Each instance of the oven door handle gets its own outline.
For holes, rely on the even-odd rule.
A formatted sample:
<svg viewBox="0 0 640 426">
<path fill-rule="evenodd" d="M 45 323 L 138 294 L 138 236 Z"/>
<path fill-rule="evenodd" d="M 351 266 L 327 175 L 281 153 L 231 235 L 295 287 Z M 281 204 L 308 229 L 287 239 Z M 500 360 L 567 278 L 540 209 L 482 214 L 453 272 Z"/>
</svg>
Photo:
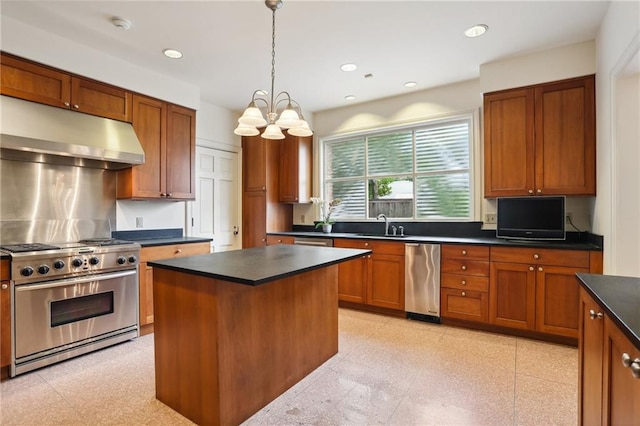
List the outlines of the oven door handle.
<svg viewBox="0 0 640 426">
<path fill-rule="evenodd" d="M 91 282 L 100 281 L 125 277 L 136 274 L 138 270 L 129 270 L 120 272 L 100 274 L 59 280 L 42 283 L 27 284 L 14 286 L 16 292 L 31 291 L 43 289 L 60 287 Z"/>
</svg>

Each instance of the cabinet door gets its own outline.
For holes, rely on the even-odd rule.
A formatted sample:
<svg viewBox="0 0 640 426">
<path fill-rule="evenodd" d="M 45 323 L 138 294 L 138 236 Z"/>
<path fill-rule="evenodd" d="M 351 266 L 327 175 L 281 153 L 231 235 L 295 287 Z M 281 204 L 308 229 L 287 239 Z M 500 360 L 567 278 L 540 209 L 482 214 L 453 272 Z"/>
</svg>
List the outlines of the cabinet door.
<svg viewBox="0 0 640 426">
<path fill-rule="evenodd" d="M 367 281 L 369 266 L 369 261 L 368 256 L 362 256 L 362 257 L 338 264 L 338 296 L 339 300 L 363 304 L 366 303 L 366 295 Z"/>
<path fill-rule="evenodd" d="M 405 284 L 405 273 L 404 256 L 381 254 L 375 252 L 371 255 L 367 303 L 371 305 L 389 308 L 399 310 L 404 310 L 405 300 L 404 290 Z"/>
<path fill-rule="evenodd" d="M 172 199 L 191 200 L 195 199 L 195 111 L 181 106 L 169 105 L 167 113 L 166 165 L 166 197 Z"/>
<path fill-rule="evenodd" d="M 488 301 L 487 292 L 463 290 L 450 288 L 441 288 L 441 316 L 447 318 L 454 318 L 486 323 L 488 319 Z"/>
<path fill-rule="evenodd" d="M 588 273 L 589 269 L 551 266 L 538 266 L 536 276 L 536 329 L 541 332 L 577 338 L 578 334 L 579 309 L 579 285 L 575 273 Z"/>
<path fill-rule="evenodd" d="M 8 366 L 11 362 L 11 298 L 10 281 L 1 281 L 0 298 L 0 367 Z M 6 267 L 8 270 L 8 261 Z M 3 262 L 3 268 L 5 263 Z"/>
<path fill-rule="evenodd" d="M 260 135 L 251 137 L 244 136 L 242 139 L 243 151 L 243 185 L 244 191 L 265 191 L 267 186 L 266 181 L 266 142 Z"/>
<path fill-rule="evenodd" d="M 531 330 L 535 329 L 535 300 L 536 272 L 533 266 L 522 264 L 491 262 L 490 283 L 490 289 L 489 296 L 490 300 L 489 313 L 490 322 L 496 325 L 514 328 Z"/>
<path fill-rule="evenodd" d="M 579 318 L 579 410 L 579 420 L 578 424 L 587 426 L 600 424 L 602 417 L 602 394 L 603 348 L 604 316 L 598 304 L 587 294 L 585 290 L 581 288 L 580 293 Z"/>
<path fill-rule="evenodd" d="M 69 109 L 71 101 L 71 76 L 65 73 L 2 54 L 0 58 L 1 63 L 0 76 L 0 94 L 5 95 L 49 105 Z"/>
<path fill-rule="evenodd" d="M 298 137 L 287 135 L 285 139 L 281 144 L 279 170 L 279 201 L 291 203 L 310 203 L 312 178 L 312 141 L 310 137 Z"/>
<path fill-rule="evenodd" d="M 132 121 L 133 127 L 145 153 L 145 164 L 137 165 L 117 172 L 117 198 L 142 198 L 157 199 L 162 198 L 166 190 L 165 186 L 166 178 L 165 162 L 166 154 L 165 146 L 166 136 L 166 104 L 158 100 L 137 95 L 133 95 L 133 110 Z"/>
<path fill-rule="evenodd" d="M 620 330 L 610 318 L 605 317 L 604 332 L 604 356 L 603 363 L 604 367 L 603 382 L 603 425 L 637 425 L 640 418 L 640 378 L 633 377 L 631 368 L 623 364 L 623 358 L 630 358 L 630 362 L 637 359 L 640 365 L 640 352 Z"/>
<path fill-rule="evenodd" d="M 243 215 L 242 219 L 243 225 L 243 248 L 266 246 L 266 217 L 267 213 L 266 206 L 266 192 L 262 191 L 254 191 L 252 192 L 245 192 L 243 196 Z"/>
<path fill-rule="evenodd" d="M 533 89 L 519 89 L 488 94 L 484 96 L 484 124 L 485 128 L 484 149 L 485 197 L 520 195 L 533 193 L 535 173 L 534 168 L 534 94 Z"/>
<path fill-rule="evenodd" d="M 153 299 L 153 268 L 149 266 L 144 262 L 139 264 L 139 316 L 140 326 L 151 324 L 154 322 Z"/>
<path fill-rule="evenodd" d="M 132 94 L 125 90 L 105 84 L 81 78 L 73 77 L 71 81 L 71 108 L 76 111 L 121 121 L 131 122 L 132 108 Z"/>
<path fill-rule="evenodd" d="M 595 82 L 594 75 L 536 87 L 535 91 L 536 101 L 535 123 L 536 131 L 535 141 L 536 169 L 536 193 L 546 195 L 558 194 L 577 195 L 595 195 Z"/>
</svg>

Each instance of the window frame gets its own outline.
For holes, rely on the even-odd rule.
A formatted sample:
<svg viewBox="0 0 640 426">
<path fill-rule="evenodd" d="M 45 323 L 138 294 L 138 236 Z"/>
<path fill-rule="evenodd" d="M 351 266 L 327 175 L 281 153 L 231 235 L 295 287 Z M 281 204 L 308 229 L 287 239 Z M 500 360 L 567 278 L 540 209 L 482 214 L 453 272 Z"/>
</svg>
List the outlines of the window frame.
<svg viewBox="0 0 640 426">
<path fill-rule="evenodd" d="M 424 218 L 393 218 L 398 221 L 408 222 L 432 223 L 443 222 L 470 222 L 478 220 L 476 215 L 480 210 L 481 197 L 482 193 L 480 187 L 482 178 L 476 174 L 482 169 L 478 163 L 480 157 L 479 114 L 478 109 L 442 115 L 404 123 L 387 126 L 375 127 L 330 135 L 319 139 L 318 150 L 318 186 L 321 198 L 325 198 L 326 193 L 325 164 L 325 148 L 326 144 L 344 140 L 352 140 L 358 138 L 365 138 L 365 161 L 364 165 L 365 171 L 364 179 L 365 183 L 365 191 L 368 184 L 368 157 L 366 153 L 366 138 L 384 135 L 401 131 L 409 131 L 413 132 L 428 126 L 457 121 L 468 120 L 469 127 L 469 216 L 465 218 L 440 218 L 436 219 Z M 365 217 L 361 218 L 351 217 L 335 217 L 342 222 L 376 222 L 376 218 L 369 218 L 369 203 L 365 202 Z M 415 153 L 416 149 L 415 138 L 413 138 L 413 170 L 410 175 L 413 179 L 414 186 L 417 178 L 426 174 L 416 172 L 416 160 Z M 415 203 L 415 185 L 413 202 Z M 414 215 L 416 210 L 414 205 Z"/>
</svg>

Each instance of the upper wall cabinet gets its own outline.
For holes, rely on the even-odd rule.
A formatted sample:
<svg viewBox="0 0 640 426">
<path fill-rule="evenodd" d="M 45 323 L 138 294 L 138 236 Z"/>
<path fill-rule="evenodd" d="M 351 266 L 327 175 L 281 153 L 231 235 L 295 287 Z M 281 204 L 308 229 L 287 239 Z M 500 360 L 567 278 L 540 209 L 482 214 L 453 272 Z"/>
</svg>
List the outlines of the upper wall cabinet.
<svg viewBox="0 0 640 426">
<path fill-rule="evenodd" d="M 193 200 L 195 196 L 195 111 L 190 109 L 169 104 L 160 100 L 140 95 L 133 95 L 133 127 L 145 153 L 145 163 L 118 171 L 117 180 L 117 199 L 150 199 Z"/>
<path fill-rule="evenodd" d="M 485 197 L 531 195 L 595 195 L 595 77 L 593 75 L 527 87 L 484 94 L 484 153 Z"/>
<path fill-rule="evenodd" d="M 298 137 L 287 134 L 280 147 L 279 182 L 279 201 L 289 203 L 309 203 L 312 189 L 312 137 Z"/>
<path fill-rule="evenodd" d="M 4 54 L 1 58 L 1 94 L 49 105 L 121 121 L 131 122 L 132 117 L 132 94 L 126 90 L 91 80 L 72 75 L 68 73 Z"/>
</svg>

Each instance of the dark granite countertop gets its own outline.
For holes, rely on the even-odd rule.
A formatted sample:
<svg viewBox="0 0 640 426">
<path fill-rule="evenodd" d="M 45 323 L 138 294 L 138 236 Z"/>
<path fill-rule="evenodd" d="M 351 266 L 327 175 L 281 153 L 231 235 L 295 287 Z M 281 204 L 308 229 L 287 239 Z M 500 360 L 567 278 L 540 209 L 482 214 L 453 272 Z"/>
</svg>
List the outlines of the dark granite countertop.
<svg viewBox="0 0 640 426">
<path fill-rule="evenodd" d="M 471 244 L 516 247 L 529 247 L 559 249 L 597 251 L 602 251 L 602 247 L 588 242 L 562 241 L 540 241 L 508 240 L 491 237 L 470 237 L 424 236 L 410 235 L 402 237 L 385 236 L 381 234 L 355 233 L 332 233 L 310 232 L 295 232 L 270 232 L 269 235 L 285 235 L 297 237 L 330 238 L 369 239 L 410 243 L 422 243 L 427 244 L 431 243 L 450 244 Z"/>
<path fill-rule="evenodd" d="M 168 229 L 135 230 L 125 231 L 116 231 L 112 232 L 112 237 L 114 238 L 138 242 L 143 247 L 147 247 L 167 245 L 206 242 L 211 242 L 212 238 L 193 237 L 183 236 L 183 230 L 180 228 L 172 228 Z"/>
<path fill-rule="evenodd" d="M 201 276 L 254 286 L 319 268 L 335 264 L 358 257 L 371 252 L 367 250 L 287 245 L 273 245 L 240 250 L 230 251 L 148 262 L 149 266 L 193 274 Z"/>
<path fill-rule="evenodd" d="M 640 278 L 604 275 L 588 274 L 579 273 L 577 276 L 583 287 L 599 304 L 603 308 L 605 312 L 618 326 L 637 348 L 640 350 Z"/>
</svg>

